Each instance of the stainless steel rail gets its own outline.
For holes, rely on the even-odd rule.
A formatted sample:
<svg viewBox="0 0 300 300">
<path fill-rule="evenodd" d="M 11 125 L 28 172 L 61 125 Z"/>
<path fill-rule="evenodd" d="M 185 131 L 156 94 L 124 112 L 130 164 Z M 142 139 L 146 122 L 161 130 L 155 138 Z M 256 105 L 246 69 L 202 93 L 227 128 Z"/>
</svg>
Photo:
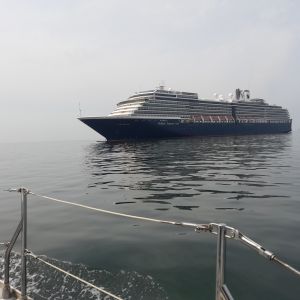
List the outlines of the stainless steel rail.
<svg viewBox="0 0 300 300">
<path fill-rule="evenodd" d="M 26 274 L 26 256 L 29 255 L 50 266 L 90 286 L 99 290 L 107 295 L 116 299 L 121 299 L 121 298 L 93 285 L 74 275 L 53 265 L 33 254 L 31 251 L 27 250 L 27 195 L 30 194 L 45 199 L 95 211 L 112 215 L 134 219 L 178 226 L 191 227 L 197 232 L 208 232 L 217 236 L 216 278 L 216 285 L 215 300 L 232 300 L 234 299 L 225 283 L 226 253 L 226 239 L 233 239 L 237 240 L 264 257 L 271 261 L 273 261 L 300 277 L 300 271 L 280 259 L 273 253 L 243 234 L 237 229 L 226 225 L 217 223 L 199 224 L 187 222 L 169 221 L 132 215 L 105 210 L 81 204 L 46 196 L 34 193 L 25 188 L 18 189 L 11 189 L 8 191 L 16 191 L 21 193 L 21 197 L 22 203 L 21 207 L 22 211 L 21 216 L 21 220 L 14 235 L 9 243 L 3 243 L 8 245 L 5 257 L 5 277 L 8 284 L 9 291 L 9 262 L 11 250 L 21 230 L 22 232 L 22 250 L 21 254 L 22 260 L 21 299 L 27 299 L 27 293 L 26 289 L 27 285 Z M 3 299 L 8 299 L 9 294 L 5 294 Z"/>
<path fill-rule="evenodd" d="M 229 239 L 235 239 L 237 240 L 248 247 L 256 252 L 265 258 L 271 261 L 273 261 L 279 264 L 283 267 L 297 275 L 300 276 L 300 271 L 278 258 L 274 253 L 269 250 L 268 250 L 261 245 L 257 243 L 247 236 L 242 233 L 237 229 L 226 225 L 224 224 L 211 223 L 209 224 L 208 225 L 208 231 L 212 233 L 213 234 L 219 235 L 219 234 L 218 230 L 221 225 L 225 227 L 224 233 L 226 238 Z M 197 231 L 203 231 L 203 229 L 201 228 L 197 228 Z"/>
<path fill-rule="evenodd" d="M 4 299 L 8 299 L 10 298 L 12 293 L 10 285 L 9 271 L 10 269 L 10 255 L 14 245 L 22 229 L 23 224 L 23 220 L 21 219 L 13 236 L 10 242 L 7 243 L 7 246 L 4 257 L 4 285 L 2 293 L 2 298 Z"/>
<path fill-rule="evenodd" d="M 226 254 L 226 225 L 224 224 L 218 224 L 217 249 L 216 270 L 216 300 L 223 300 L 221 299 L 228 300 L 233 300 L 233 298 L 229 290 L 224 282 L 225 278 L 225 274 Z"/>
<path fill-rule="evenodd" d="M 29 194 L 29 190 L 25 188 L 21 188 L 19 191 L 21 194 L 21 201 L 22 221 L 22 235 L 21 256 L 21 299 L 23 300 L 27 299 L 27 259 L 25 251 L 26 251 L 27 245 L 27 195 Z"/>
<path fill-rule="evenodd" d="M 25 252 L 27 241 L 27 195 L 29 191 L 25 188 L 22 187 L 16 191 L 21 193 L 21 219 L 16 229 L 16 230 L 11 239 L 9 243 L 3 243 L 7 246 L 4 257 L 4 285 L 2 291 L 2 299 L 9 299 L 13 296 L 13 291 L 10 285 L 10 279 L 9 275 L 10 267 L 10 258 L 11 252 L 17 240 L 20 233 L 22 232 L 22 244 L 21 257 L 22 261 L 21 272 L 22 272 L 21 279 L 21 298 L 19 299 L 26 300 L 27 298 L 27 293 L 26 291 L 27 287 L 26 264 L 26 259 Z"/>
</svg>

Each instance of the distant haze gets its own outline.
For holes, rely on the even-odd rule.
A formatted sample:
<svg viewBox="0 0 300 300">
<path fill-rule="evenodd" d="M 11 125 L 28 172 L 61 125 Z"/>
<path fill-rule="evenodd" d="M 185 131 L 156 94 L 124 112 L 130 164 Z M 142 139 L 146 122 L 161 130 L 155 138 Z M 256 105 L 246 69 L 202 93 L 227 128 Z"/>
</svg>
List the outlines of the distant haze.
<svg viewBox="0 0 300 300">
<path fill-rule="evenodd" d="M 269 103 L 281 105 L 288 108 L 294 121 L 293 130 L 299 129 L 300 106 L 299 102 L 300 68 L 300 1 L 278 0 L 253 1 L 223 0 L 188 0 L 184 1 L 170 0 L 112 0 L 108 1 L 92 0 L 74 0 L 28 1 L 1 0 L 0 5 L 0 132 L 1 142 L 84 139 L 101 139 L 99 135 L 77 120 L 79 101 L 84 115 L 105 116 L 114 109 L 117 103 L 136 91 L 154 88 L 163 80 L 168 87 L 178 90 L 197 92 L 199 97 L 212 98 L 215 92 L 226 95 L 237 88 L 250 89 L 252 96 L 266 99 Z"/>
</svg>

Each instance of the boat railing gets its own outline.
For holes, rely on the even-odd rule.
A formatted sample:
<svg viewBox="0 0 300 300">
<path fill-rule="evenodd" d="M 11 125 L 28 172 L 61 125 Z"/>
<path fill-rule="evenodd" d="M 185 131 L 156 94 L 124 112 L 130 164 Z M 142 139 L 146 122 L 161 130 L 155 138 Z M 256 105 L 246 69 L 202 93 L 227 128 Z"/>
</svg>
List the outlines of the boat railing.
<svg viewBox="0 0 300 300">
<path fill-rule="evenodd" d="M 122 299 L 122 297 L 115 295 L 104 289 L 96 286 L 73 274 L 56 266 L 35 254 L 27 248 L 27 197 L 30 195 L 56 202 L 74 206 L 107 214 L 134 219 L 136 220 L 154 222 L 158 223 L 185 227 L 189 227 L 199 233 L 206 232 L 217 236 L 216 272 L 215 295 L 215 300 L 232 300 L 234 299 L 225 281 L 226 253 L 226 239 L 234 239 L 240 242 L 264 257 L 271 262 L 275 262 L 289 271 L 300 277 L 300 271 L 290 265 L 282 260 L 276 255 L 251 239 L 242 233 L 237 229 L 222 223 L 214 223 L 200 224 L 188 222 L 182 222 L 157 219 L 127 214 L 102 209 L 59 199 L 35 193 L 23 187 L 17 189 L 9 189 L 10 193 L 14 191 L 21 194 L 21 218 L 16 230 L 10 241 L 0 243 L 1 246 L 6 246 L 4 258 L 4 284 L 2 294 L 2 299 L 11 299 L 13 290 L 10 285 L 9 271 L 10 269 L 10 255 L 13 248 L 18 237 L 21 232 L 21 286 L 20 299 L 29 299 L 27 295 L 27 257 L 30 256 L 56 270 L 81 282 L 113 299 Z"/>
</svg>

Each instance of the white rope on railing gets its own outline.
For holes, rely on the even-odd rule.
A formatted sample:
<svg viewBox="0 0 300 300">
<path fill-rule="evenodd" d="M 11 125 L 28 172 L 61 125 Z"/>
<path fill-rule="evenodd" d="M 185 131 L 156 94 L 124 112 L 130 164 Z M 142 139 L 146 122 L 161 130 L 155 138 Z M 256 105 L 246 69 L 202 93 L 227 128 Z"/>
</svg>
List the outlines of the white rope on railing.
<svg viewBox="0 0 300 300">
<path fill-rule="evenodd" d="M 172 225 L 176 225 L 190 227 L 194 228 L 197 233 L 202 231 L 211 233 L 216 234 L 215 230 L 220 224 L 215 223 L 203 224 L 199 224 L 187 222 L 169 221 L 127 214 L 106 210 L 85 205 L 55 198 L 35 193 L 30 191 L 26 189 L 27 193 L 35 196 L 53 201 L 83 208 L 104 213 L 134 219 L 153 222 Z M 241 242 L 251 248 L 257 251 L 258 253 L 271 261 L 275 261 L 276 262 L 290 271 L 291 271 L 300 277 L 300 271 L 299 271 L 283 261 L 278 258 L 275 254 L 271 252 L 241 233 L 236 229 L 232 227 L 226 226 L 226 238 L 233 238 Z M 19 192 L 21 189 L 9 189 L 10 192 L 15 191 Z"/>
<path fill-rule="evenodd" d="M 107 295 L 114 299 L 118 300 L 122 300 L 124 299 L 109 292 L 102 288 L 98 287 L 95 285 L 71 273 L 52 264 L 34 254 L 31 251 L 27 250 L 26 251 L 26 255 L 30 256 L 43 263 L 54 269 L 55 269 L 85 284 L 90 287 L 95 289 L 102 293 Z"/>
<path fill-rule="evenodd" d="M 98 208 L 93 207 L 81 204 L 63 200 L 38 194 L 33 192 L 29 191 L 29 194 L 39 197 L 43 198 L 57 202 L 66 204 L 83 208 L 108 214 L 113 215 L 120 216 L 128 218 L 154 222 L 159 223 L 174 225 L 182 226 L 191 227 L 204 230 L 208 230 L 208 224 L 199 224 L 187 222 L 185 222 L 169 221 L 151 218 L 138 216 L 115 212 Z"/>
<path fill-rule="evenodd" d="M 225 266 L 224 263 L 226 257 L 225 254 L 226 246 L 225 242 L 226 238 L 235 239 L 243 243 L 263 256 L 271 261 L 273 261 L 299 276 L 300 276 L 300 271 L 299 271 L 275 256 L 275 254 L 266 249 L 248 237 L 243 234 L 236 228 L 230 227 L 225 224 L 212 223 L 206 224 L 198 224 L 186 222 L 169 221 L 151 218 L 132 215 L 111 211 L 89 206 L 42 195 L 34 193 L 25 188 L 21 188 L 17 189 L 9 189 L 10 192 L 15 191 L 21 193 L 23 202 L 27 198 L 26 195 L 30 194 L 37 197 L 46 199 L 60 203 L 66 204 L 95 211 L 112 215 L 124 217 L 138 220 L 154 222 L 164 224 L 192 227 L 197 232 L 208 232 L 218 235 L 217 262 L 216 286 L 216 299 L 233 299 L 229 291 L 225 293 L 221 293 L 226 286 L 223 279 Z M 121 298 L 73 274 L 54 265 L 32 253 L 32 252 L 24 248 L 22 253 L 32 257 L 48 266 L 73 278 L 100 292 L 113 299 L 122 300 Z M 26 296 L 26 280 L 25 283 L 24 293 Z M 26 268 L 23 268 L 22 273 L 25 269 L 25 277 L 26 275 Z M 24 256 L 25 264 L 26 267 L 26 260 Z M 22 285 L 22 292 L 23 290 L 23 283 Z M 6 243 L 0 243 L 3 245 Z"/>
<path fill-rule="evenodd" d="M 185 226 L 194 228 L 198 232 L 202 232 L 200 231 L 215 233 L 215 227 L 220 225 L 215 223 L 203 224 L 198 224 L 194 223 L 184 222 L 169 221 L 138 216 L 121 213 L 116 212 L 93 207 L 81 204 L 63 200 L 38 194 L 28 191 L 29 194 L 46 199 L 57 202 L 75 206 L 87 209 L 104 213 L 112 215 L 120 216 L 128 218 L 154 222 L 158 223 L 174 225 Z M 241 233 L 237 229 L 227 226 L 226 227 L 226 232 L 228 232 L 227 238 L 235 238 L 249 247 L 257 251 L 261 255 L 270 260 L 278 263 L 282 266 L 288 269 L 300 277 L 300 272 L 288 264 L 282 261 L 271 252 Z"/>
</svg>

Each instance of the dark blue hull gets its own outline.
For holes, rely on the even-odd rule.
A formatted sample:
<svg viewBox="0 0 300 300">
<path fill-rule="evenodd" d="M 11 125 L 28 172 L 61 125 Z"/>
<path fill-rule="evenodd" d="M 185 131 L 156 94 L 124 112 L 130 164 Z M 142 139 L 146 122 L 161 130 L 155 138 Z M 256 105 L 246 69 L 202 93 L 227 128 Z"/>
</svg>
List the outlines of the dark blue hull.
<svg viewBox="0 0 300 300">
<path fill-rule="evenodd" d="M 184 122 L 179 119 L 153 119 L 131 118 L 107 118 L 78 118 L 84 123 L 106 138 L 108 140 L 121 140 L 144 139 L 169 138 L 198 136 L 217 135 L 231 135 L 252 134 L 287 133 L 291 131 L 291 122 L 281 123 L 242 123 L 238 122 L 226 123 L 220 123 L 210 122 L 204 123 Z"/>
</svg>

